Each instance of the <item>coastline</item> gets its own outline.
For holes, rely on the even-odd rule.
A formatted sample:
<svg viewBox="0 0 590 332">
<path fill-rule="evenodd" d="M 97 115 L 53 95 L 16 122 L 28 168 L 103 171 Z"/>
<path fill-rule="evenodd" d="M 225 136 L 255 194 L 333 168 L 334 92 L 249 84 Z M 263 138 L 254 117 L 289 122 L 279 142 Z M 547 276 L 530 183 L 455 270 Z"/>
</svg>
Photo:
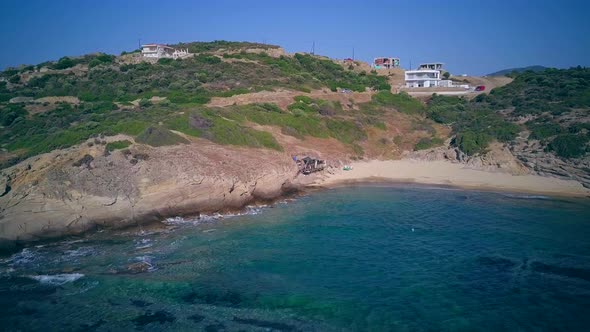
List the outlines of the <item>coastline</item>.
<svg viewBox="0 0 590 332">
<path fill-rule="evenodd" d="M 577 181 L 561 179 L 536 175 L 513 175 L 508 173 L 486 171 L 469 168 L 462 164 L 445 161 L 426 161 L 410 159 L 400 160 L 351 162 L 352 170 L 346 171 L 340 169 L 314 183 L 309 187 L 328 188 L 367 183 L 390 183 L 430 185 L 471 190 L 536 194 L 552 196 L 571 197 L 590 197 L 590 190 Z"/>
<path fill-rule="evenodd" d="M 1 212 L 0 233 L 0 250 L 9 249 L 30 243 L 61 238 L 65 236 L 78 235 L 99 228 L 119 229 L 162 222 L 165 218 L 180 216 L 189 217 L 204 213 L 232 213 L 239 212 L 249 205 L 267 204 L 308 192 L 336 187 L 369 184 L 377 185 L 399 184 L 422 185 L 470 190 L 517 193 L 561 197 L 590 198 L 590 189 L 584 188 L 580 182 L 536 175 L 513 175 L 503 172 L 486 171 L 469 168 L 464 164 L 454 163 L 447 161 L 429 161 L 414 159 L 381 161 L 376 160 L 354 162 L 350 171 L 332 168 L 326 171 L 309 176 L 292 178 L 292 160 L 285 160 L 284 164 L 274 165 L 280 172 L 274 168 L 258 169 L 259 178 L 245 178 L 241 182 L 237 176 L 242 169 L 236 169 L 236 179 L 221 179 L 204 176 L 195 184 L 188 175 L 192 170 L 192 164 L 167 173 L 177 181 L 170 182 L 170 177 L 161 177 L 161 181 L 137 187 L 145 179 L 159 179 L 152 171 L 164 167 L 155 167 L 144 174 L 139 173 L 139 181 L 133 180 L 133 176 L 121 181 L 118 185 L 137 190 L 136 195 L 120 199 L 118 194 L 111 198 L 102 192 L 93 193 L 94 187 L 81 186 L 64 188 L 66 200 L 42 196 L 43 192 L 37 187 L 23 187 L 29 191 L 16 195 L 16 190 L 0 200 L 0 206 L 13 198 L 18 203 Z M 127 162 L 116 155 L 110 160 Z M 166 158 L 154 158 L 150 163 L 158 162 Z M 112 173 L 106 172 L 105 178 L 115 177 Z M 84 171 L 75 175 L 79 178 L 89 171 Z M 180 157 L 178 164 L 188 160 Z M 76 198 L 72 203 L 67 197 Z M 100 159 L 95 161 L 99 165 Z M 37 168 L 33 162 L 33 169 Z"/>
</svg>

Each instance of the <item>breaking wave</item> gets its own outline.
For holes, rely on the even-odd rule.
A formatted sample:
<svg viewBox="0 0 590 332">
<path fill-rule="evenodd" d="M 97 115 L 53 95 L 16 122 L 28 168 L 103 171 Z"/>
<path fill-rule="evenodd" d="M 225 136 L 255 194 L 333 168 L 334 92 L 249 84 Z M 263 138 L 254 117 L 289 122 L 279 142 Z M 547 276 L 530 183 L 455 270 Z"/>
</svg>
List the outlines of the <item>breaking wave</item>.
<svg viewBox="0 0 590 332">
<path fill-rule="evenodd" d="M 44 275 L 32 275 L 28 277 L 34 280 L 38 281 L 42 284 L 58 286 L 63 285 L 67 283 L 72 282 L 84 277 L 84 274 L 76 273 L 68 274 Z"/>
<path fill-rule="evenodd" d="M 256 215 L 262 212 L 264 209 L 270 207 L 267 205 L 259 205 L 255 206 L 246 206 L 244 210 L 239 212 L 222 214 L 221 213 L 205 214 L 195 217 L 184 218 L 179 216 L 175 217 L 167 218 L 163 221 L 164 224 L 169 225 L 195 224 L 211 222 L 221 219 L 229 218 L 238 216 L 251 215 Z"/>
</svg>

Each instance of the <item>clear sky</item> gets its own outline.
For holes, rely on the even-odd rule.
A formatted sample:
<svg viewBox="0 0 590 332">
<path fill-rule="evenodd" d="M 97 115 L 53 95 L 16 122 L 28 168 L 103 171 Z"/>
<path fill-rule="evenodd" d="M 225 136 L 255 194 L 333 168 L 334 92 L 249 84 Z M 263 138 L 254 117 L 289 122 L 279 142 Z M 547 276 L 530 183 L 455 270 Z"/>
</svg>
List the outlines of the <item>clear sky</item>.
<svg viewBox="0 0 590 332">
<path fill-rule="evenodd" d="M 210 1 L 92 0 L 0 0 L 0 39 L 1 43 L 0 68 L 22 64 L 34 64 L 68 55 L 78 55 L 99 51 L 113 54 L 136 49 L 140 37 L 142 42 L 174 43 L 178 42 L 222 40 L 264 42 L 283 46 L 288 52 L 309 51 L 315 40 L 315 53 L 337 58 L 351 57 L 354 46 L 356 58 L 367 61 L 377 56 L 400 57 L 403 68 L 414 67 L 420 62 L 441 61 L 454 74 L 485 74 L 505 68 L 538 65 L 557 67 L 590 66 L 590 1 L 584 0 L 476 0 L 338 1 L 306 0 L 288 1 L 241 1 L 219 0 Z"/>
</svg>

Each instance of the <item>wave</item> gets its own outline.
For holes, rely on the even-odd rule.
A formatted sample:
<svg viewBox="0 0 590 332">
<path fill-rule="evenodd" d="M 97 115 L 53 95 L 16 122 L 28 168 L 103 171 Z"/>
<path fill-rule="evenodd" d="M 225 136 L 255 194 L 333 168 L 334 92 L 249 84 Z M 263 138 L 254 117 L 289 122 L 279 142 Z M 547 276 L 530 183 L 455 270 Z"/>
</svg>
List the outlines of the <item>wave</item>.
<svg viewBox="0 0 590 332">
<path fill-rule="evenodd" d="M 510 194 L 506 193 L 502 195 L 509 198 L 520 199 L 524 199 L 541 200 L 545 200 L 550 199 L 550 197 L 542 195 L 538 195 L 520 194 Z"/>
<path fill-rule="evenodd" d="M 45 275 L 33 275 L 27 276 L 34 280 L 38 281 L 42 284 L 58 286 L 63 285 L 67 283 L 72 282 L 84 277 L 84 274 L 77 273 L 67 274 Z"/>
<path fill-rule="evenodd" d="M 270 207 L 267 205 L 259 205 L 255 206 L 246 206 L 245 209 L 239 212 L 222 214 L 221 213 L 207 214 L 202 214 L 197 217 L 184 218 L 179 216 L 167 218 L 162 222 L 167 225 L 197 224 L 202 223 L 212 222 L 220 219 L 224 219 L 233 217 L 249 215 L 256 215 L 262 212 L 264 209 Z"/>
<path fill-rule="evenodd" d="M 152 247 L 153 244 L 151 239 L 145 238 L 143 238 L 135 241 L 136 249 L 144 249 Z"/>
<path fill-rule="evenodd" d="M 7 263 L 11 266 L 28 264 L 29 263 L 34 262 L 37 258 L 37 254 L 28 248 L 24 248 L 23 250 L 19 252 L 14 254 L 10 257 L 6 259 L 2 260 L 0 260 L 0 263 Z"/>
<path fill-rule="evenodd" d="M 73 257 L 71 258 L 80 257 L 91 256 L 96 254 L 96 250 L 92 247 L 80 247 L 76 249 L 66 250 L 63 253 L 64 256 Z"/>
</svg>

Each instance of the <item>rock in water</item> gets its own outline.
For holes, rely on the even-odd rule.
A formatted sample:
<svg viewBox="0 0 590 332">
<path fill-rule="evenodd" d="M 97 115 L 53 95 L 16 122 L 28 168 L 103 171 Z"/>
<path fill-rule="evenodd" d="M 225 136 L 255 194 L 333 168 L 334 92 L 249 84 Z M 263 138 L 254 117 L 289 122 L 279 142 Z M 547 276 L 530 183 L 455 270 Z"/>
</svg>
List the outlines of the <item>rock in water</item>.
<svg viewBox="0 0 590 332">
<path fill-rule="evenodd" d="M 134 274 L 143 273 L 148 272 L 152 267 L 152 265 L 147 262 L 138 262 L 131 264 L 127 266 L 127 272 Z"/>
</svg>

